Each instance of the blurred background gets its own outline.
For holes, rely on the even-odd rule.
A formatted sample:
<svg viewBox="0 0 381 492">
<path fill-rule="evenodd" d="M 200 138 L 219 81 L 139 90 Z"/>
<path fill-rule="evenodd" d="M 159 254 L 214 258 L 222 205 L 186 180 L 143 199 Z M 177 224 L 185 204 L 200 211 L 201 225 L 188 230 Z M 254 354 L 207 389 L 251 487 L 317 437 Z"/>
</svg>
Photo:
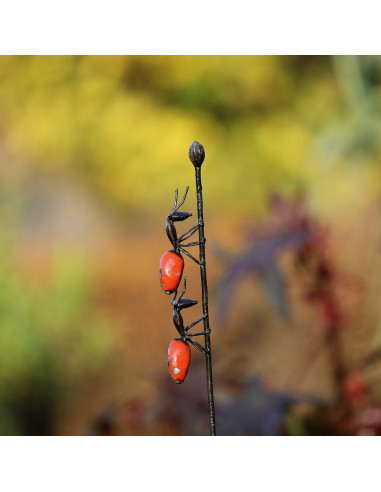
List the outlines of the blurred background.
<svg viewBox="0 0 381 492">
<path fill-rule="evenodd" d="M 193 349 L 189 373 L 183 385 L 174 384 L 167 370 L 167 348 L 176 331 L 172 321 L 171 297 L 164 294 L 159 284 L 159 258 L 171 247 L 165 232 L 166 215 L 172 210 L 175 189 L 191 188 L 182 210 L 196 213 L 193 165 L 188 160 L 188 148 L 195 139 L 203 144 L 207 155 L 202 168 L 210 315 L 211 319 L 217 435 L 381 435 L 381 158 L 381 56 L 1 56 L 0 69 L 0 435 L 205 435 L 209 434 L 204 357 Z M 200 280 L 198 267 L 186 258 L 187 296 L 200 300 Z M 187 324 L 201 316 L 199 305 L 182 313 Z M 180 233 L 194 224 L 194 218 L 177 226 Z"/>
</svg>

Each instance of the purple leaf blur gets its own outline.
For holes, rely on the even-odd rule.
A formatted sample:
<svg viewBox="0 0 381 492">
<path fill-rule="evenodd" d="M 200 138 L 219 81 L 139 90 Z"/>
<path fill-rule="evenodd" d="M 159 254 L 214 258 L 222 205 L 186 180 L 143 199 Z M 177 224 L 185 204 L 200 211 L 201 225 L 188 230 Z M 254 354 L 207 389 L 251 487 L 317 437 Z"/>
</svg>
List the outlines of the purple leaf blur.
<svg viewBox="0 0 381 492">
<path fill-rule="evenodd" d="M 245 276 L 252 274 L 256 275 L 262 283 L 270 303 L 277 312 L 283 316 L 287 316 L 289 310 L 288 309 L 285 290 L 285 283 L 283 275 L 276 263 L 278 256 L 282 251 L 299 247 L 311 239 L 312 235 L 312 231 L 310 225 L 302 220 L 299 228 L 294 228 L 290 231 L 283 231 L 275 232 L 272 236 L 254 240 L 242 254 L 233 259 L 226 269 L 226 273 L 218 285 L 216 299 L 216 317 L 217 325 L 222 325 L 222 321 L 226 319 L 230 308 L 233 295 L 235 290 L 238 286 L 239 282 L 243 280 Z"/>
</svg>

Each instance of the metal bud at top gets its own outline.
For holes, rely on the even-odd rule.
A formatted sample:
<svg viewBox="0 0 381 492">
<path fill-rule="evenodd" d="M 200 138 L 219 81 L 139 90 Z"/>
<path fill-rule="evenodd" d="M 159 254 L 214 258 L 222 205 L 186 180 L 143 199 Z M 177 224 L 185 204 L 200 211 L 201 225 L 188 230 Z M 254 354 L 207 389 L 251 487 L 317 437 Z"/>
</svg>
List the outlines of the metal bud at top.
<svg viewBox="0 0 381 492">
<path fill-rule="evenodd" d="M 189 150 L 189 157 L 191 161 L 195 167 L 201 167 L 202 164 L 205 158 L 205 154 L 204 147 L 199 142 L 195 141 L 194 141 L 190 147 Z"/>
</svg>

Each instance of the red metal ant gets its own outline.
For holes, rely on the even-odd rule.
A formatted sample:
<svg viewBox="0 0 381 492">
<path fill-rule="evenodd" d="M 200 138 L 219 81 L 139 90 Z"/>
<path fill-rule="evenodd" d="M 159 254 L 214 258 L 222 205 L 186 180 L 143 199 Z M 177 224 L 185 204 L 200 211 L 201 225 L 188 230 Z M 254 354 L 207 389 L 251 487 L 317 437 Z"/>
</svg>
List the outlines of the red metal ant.
<svg viewBox="0 0 381 492">
<path fill-rule="evenodd" d="M 171 303 L 173 306 L 173 321 L 176 328 L 180 335 L 180 338 L 173 339 L 169 345 L 168 354 L 168 366 L 172 377 L 176 383 L 182 383 L 184 380 L 187 374 L 190 362 L 190 349 L 188 343 L 188 341 L 205 355 L 207 354 L 207 350 L 192 338 L 196 336 L 205 335 L 205 331 L 194 333 L 189 333 L 189 330 L 204 319 L 205 319 L 205 315 L 194 321 L 184 328 L 183 318 L 181 312 L 182 309 L 191 307 L 197 304 L 199 301 L 183 297 L 186 290 L 186 278 L 185 276 L 183 290 L 180 296 L 176 300 L 177 294 L 177 290 Z"/>
</svg>

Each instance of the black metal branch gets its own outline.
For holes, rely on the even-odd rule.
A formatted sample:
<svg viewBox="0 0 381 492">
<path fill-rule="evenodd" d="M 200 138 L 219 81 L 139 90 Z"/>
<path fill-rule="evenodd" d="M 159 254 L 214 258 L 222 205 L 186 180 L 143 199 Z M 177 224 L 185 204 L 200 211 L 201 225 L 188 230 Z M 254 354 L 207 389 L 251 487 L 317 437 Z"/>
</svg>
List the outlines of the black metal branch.
<svg viewBox="0 0 381 492">
<path fill-rule="evenodd" d="M 196 261 L 200 267 L 202 294 L 202 301 L 204 322 L 205 342 L 205 349 L 196 345 L 200 345 L 189 337 L 189 341 L 205 354 L 206 360 L 206 365 L 207 387 L 209 412 L 210 434 L 216 436 L 215 415 L 213 389 L 211 350 L 210 333 L 208 307 L 208 295 L 206 269 L 205 252 L 205 239 L 204 230 L 203 207 L 201 172 L 201 166 L 205 158 L 205 152 L 203 146 L 195 140 L 190 147 L 189 152 L 189 157 L 195 168 L 196 189 L 197 199 L 198 222 L 199 238 L 199 261 Z"/>
</svg>

